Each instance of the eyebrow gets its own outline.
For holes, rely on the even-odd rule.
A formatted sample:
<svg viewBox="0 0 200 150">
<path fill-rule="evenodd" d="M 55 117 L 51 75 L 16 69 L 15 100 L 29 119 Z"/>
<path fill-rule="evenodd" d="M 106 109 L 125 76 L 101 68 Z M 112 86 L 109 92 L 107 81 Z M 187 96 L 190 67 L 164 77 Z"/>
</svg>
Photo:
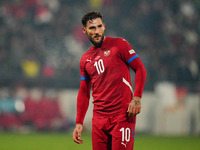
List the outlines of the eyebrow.
<svg viewBox="0 0 200 150">
<path fill-rule="evenodd" d="M 94 26 L 90 26 L 89 29 L 94 29 L 96 27 Z"/>
<path fill-rule="evenodd" d="M 103 25 L 104 24 L 101 24 L 97 25 L 97 28 L 98 27 L 102 27 Z M 90 26 L 89 29 L 92 29 L 96 27 L 96 26 L 92 26 Z"/>
</svg>

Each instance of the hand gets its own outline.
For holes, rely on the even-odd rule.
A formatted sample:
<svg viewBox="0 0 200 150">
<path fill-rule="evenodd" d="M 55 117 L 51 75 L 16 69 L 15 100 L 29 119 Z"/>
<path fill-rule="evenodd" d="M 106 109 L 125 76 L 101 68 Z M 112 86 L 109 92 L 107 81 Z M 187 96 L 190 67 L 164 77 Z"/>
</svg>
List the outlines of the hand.
<svg viewBox="0 0 200 150">
<path fill-rule="evenodd" d="M 127 112 L 128 112 L 128 116 L 130 117 L 134 117 L 141 112 L 141 98 L 139 97 L 133 97 L 133 99 L 129 104 Z"/>
<path fill-rule="evenodd" d="M 74 142 L 78 143 L 79 144 L 83 143 L 83 140 L 81 139 L 82 127 L 83 129 L 82 124 L 76 124 L 75 128 L 73 132 L 73 138 Z"/>
</svg>

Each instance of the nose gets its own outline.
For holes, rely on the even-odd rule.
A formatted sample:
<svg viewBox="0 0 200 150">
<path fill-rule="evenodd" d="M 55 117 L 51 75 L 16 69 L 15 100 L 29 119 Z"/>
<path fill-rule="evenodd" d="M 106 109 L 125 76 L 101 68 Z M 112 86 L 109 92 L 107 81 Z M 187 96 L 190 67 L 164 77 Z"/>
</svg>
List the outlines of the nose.
<svg viewBox="0 0 200 150">
<path fill-rule="evenodd" d="M 95 30 L 95 34 L 99 34 L 99 28 L 96 28 Z"/>
</svg>

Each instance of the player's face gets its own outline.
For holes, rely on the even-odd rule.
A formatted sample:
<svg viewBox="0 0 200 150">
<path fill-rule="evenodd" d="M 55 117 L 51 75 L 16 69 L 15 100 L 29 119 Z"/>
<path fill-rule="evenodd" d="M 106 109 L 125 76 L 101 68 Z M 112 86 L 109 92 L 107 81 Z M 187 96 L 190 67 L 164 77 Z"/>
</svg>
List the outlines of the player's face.
<svg viewBox="0 0 200 150">
<path fill-rule="evenodd" d="M 104 25 L 101 19 L 102 18 L 95 18 L 97 19 L 90 20 L 87 22 L 86 27 L 83 27 L 83 32 L 86 34 L 93 45 L 95 47 L 100 47 L 103 42 L 104 38 L 105 23 Z"/>
</svg>

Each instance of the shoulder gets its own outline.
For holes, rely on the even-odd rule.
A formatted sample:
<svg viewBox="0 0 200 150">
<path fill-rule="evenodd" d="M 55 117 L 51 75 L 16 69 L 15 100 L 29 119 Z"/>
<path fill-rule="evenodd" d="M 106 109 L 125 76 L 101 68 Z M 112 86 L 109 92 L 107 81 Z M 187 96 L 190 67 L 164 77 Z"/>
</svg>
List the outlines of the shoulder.
<svg viewBox="0 0 200 150">
<path fill-rule="evenodd" d="M 125 49 L 130 49 L 131 47 L 131 46 L 127 40 L 121 37 L 109 37 L 109 41 L 111 41 L 108 43 L 113 43 L 110 45 L 113 45 L 119 48 L 120 50 Z"/>
<path fill-rule="evenodd" d="M 81 57 L 80 62 L 80 66 L 83 67 L 84 67 L 86 62 L 87 62 L 88 59 L 90 59 L 91 52 L 91 48 L 87 50 Z"/>
<path fill-rule="evenodd" d="M 121 37 L 107 37 L 109 42 L 110 43 L 114 43 L 116 45 L 120 46 L 124 44 L 127 45 L 125 44 L 129 44 L 129 42 L 125 39 Z"/>
<path fill-rule="evenodd" d="M 122 44 L 129 44 L 129 43 L 126 39 L 122 38 L 118 38 L 118 42 Z"/>
<path fill-rule="evenodd" d="M 120 41 L 118 42 L 123 41 L 123 38 L 121 37 L 105 37 L 109 40 L 107 41 L 116 41 L 114 42 Z"/>
<path fill-rule="evenodd" d="M 84 63 L 85 64 L 87 57 L 87 52 L 85 53 L 81 56 L 80 63 L 80 64 L 82 67 Z"/>
</svg>

